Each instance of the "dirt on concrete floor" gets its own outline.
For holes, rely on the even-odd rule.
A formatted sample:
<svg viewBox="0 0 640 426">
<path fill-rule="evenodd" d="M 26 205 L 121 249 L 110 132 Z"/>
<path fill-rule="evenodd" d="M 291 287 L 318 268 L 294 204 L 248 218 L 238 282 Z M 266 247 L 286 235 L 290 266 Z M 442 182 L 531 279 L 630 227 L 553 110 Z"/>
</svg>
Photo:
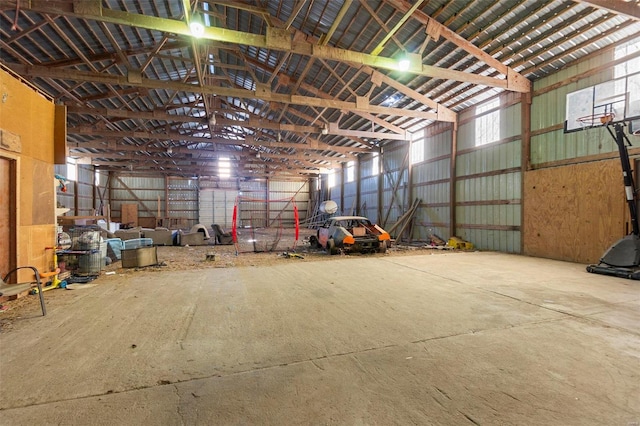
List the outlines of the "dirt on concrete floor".
<svg viewBox="0 0 640 426">
<path fill-rule="evenodd" d="M 106 276 L 116 274 L 133 278 L 137 274 L 142 272 L 185 271 L 197 269 L 269 266 L 290 262 L 306 262 L 329 261 L 342 258 L 377 257 L 393 257 L 418 254 L 431 255 L 455 251 L 422 243 L 417 243 L 409 245 L 394 245 L 384 254 L 380 253 L 368 254 L 353 253 L 348 255 L 342 254 L 331 256 L 325 250 L 312 247 L 306 239 L 297 248 L 295 252 L 288 252 L 236 253 L 235 245 L 177 246 L 158 246 L 158 265 L 141 268 L 123 268 L 122 263 L 118 261 L 106 266 L 98 277 L 88 283 L 90 285 L 100 285 Z M 0 331 L 11 329 L 13 321 L 27 315 L 37 315 L 40 311 L 39 301 L 37 295 L 29 295 L 21 298 L 0 303 Z M 45 291 L 45 300 L 63 298 L 69 294 L 63 289 L 59 288 Z M 66 290 L 74 290 L 88 284 L 68 284 Z"/>
</svg>

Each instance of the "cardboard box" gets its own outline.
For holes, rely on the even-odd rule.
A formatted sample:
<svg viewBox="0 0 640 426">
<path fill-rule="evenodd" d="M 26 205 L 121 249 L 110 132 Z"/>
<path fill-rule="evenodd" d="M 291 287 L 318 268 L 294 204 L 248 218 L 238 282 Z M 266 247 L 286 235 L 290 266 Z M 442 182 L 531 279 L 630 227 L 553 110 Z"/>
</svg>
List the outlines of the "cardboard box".
<svg viewBox="0 0 640 426">
<path fill-rule="evenodd" d="M 156 265 L 158 264 L 157 255 L 157 247 L 143 247 L 132 249 L 122 250 L 121 255 L 122 263 L 122 267 L 125 268 L 142 267 Z"/>
</svg>

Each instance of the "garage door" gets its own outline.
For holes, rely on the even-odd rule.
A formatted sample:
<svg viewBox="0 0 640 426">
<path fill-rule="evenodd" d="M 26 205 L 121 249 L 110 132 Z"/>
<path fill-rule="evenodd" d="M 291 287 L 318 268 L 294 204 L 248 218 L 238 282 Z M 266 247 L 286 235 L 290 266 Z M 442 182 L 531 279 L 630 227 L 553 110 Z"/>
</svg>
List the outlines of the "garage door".
<svg viewBox="0 0 640 426">
<path fill-rule="evenodd" d="M 217 224 L 228 230 L 232 227 L 232 218 L 235 201 L 238 194 L 238 190 L 210 189 L 204 189 L 200 191 L 199 216 L 199 223 L 209 227 L 213 224 Z"/>
</svg>

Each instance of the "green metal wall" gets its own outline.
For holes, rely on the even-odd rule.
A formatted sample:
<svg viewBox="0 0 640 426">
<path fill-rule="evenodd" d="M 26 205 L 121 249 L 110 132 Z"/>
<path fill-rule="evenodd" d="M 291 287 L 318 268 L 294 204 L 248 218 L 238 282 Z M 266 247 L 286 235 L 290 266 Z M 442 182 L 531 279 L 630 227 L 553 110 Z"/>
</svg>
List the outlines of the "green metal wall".
<svg viewBox="0 0 640 426">
<path fill-rule="evenodd" d="M 613 79 L 613 68 L 606 66 L 612 59 L 612 53 L 609 51 L 576 65 L 567 68 L 534 83 L 534 92 L 545 92 L 534 96 L 532 104 L 531 121 L 531 128 L 533 135 L 531 139 L 531 164 L 535 166 L 551 162 L 571 159 L 615 151 L 617 147 L 604 128 L 563 134 L 563 126 L 566 110 L 566 95 L 571 92 L 601 83 Z M 586 73 L 590 74 L 580 78 L 576 77 Z M 603 71 L 592 72 L 600 67 Z M 554 85 L 559 86 L 550 90 Z"/>
<path fill-rule="evenodd" d="M 458 137 L 458 154 L 456 162 L 456 235 L 473 243 L 475 247 L 485 250 L 493 250 L 512 253 L 521 253 L 521 164 L 522 159 L 520 134 L 522 129 L 521 104 L 516 104 L 499 109 L 500 119 L 500 141 L 476 147 L 475 127 L 477 118 L 472 115 L 473 110 L 467 112 L 461 116 Z M 503 105 L 511 97 L 504 94 L 501 98 Z"/>
<path fill-rule="evenodd" d="M 430 132 L 425 129 L 414 143 L 421 143 L 424 147 L 424 161 L 412 165 L 412 181 L 414 197 L 422 200 L 415 219 L 413 237 L 418 240 L 428 241 L 431 234 L 447 240 L 449 236 L 450 204 L 450 163 L 452 130 L 439 130 L 434 136 L 429 136 Z M 451 127 L 447 124 L 440 124 L 440 126 Z"/>
</svg>

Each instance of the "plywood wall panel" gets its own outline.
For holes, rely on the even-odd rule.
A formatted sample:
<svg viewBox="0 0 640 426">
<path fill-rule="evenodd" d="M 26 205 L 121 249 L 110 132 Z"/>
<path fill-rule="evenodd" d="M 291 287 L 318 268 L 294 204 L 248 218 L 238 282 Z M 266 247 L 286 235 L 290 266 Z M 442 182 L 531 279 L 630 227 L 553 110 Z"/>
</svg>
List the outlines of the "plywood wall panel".
<svg viewBox="0 0 640 426">
<path fill-rule="evenodd" d="M 525 172 L 524 197 L 526 201 L 524 213 L 524 253 L 529 255 L 583 263 L 596 263 L 607 248 L 614 242 L 625 235 L 628 213 L 624 195 L 621 170 L 619 160 L 608 160 Z"/>
<path fill-rule="evenodd" d="M 123 224 L 130 224 L 133 226 L 138 226 L 138 204 L 121 204 L 121 220 Z"/>
<path fill-rule="evenodd" d="M 16 265 L 32 265 L 47 271 L 48 266 L 44 260 L 45 248 L 54 245 L 56 232 L 54 206 L 55 195 L 53 181 L 54 168 L 53 163 L 54 145 L 53 141 L 54 127 L 54 113 L 55 107 L 52 101 L 4 71 L 0 69 L 0 91 L 4 97 L 0 105 L 0 128 L 20 138 L 20 153 L 15 153 L 0 146 L 0 155 L 16 158 L 17 170 L 16 190 L 18 203 L 16 210 L 17 221 L 15 259 Z"/>
</svg>

